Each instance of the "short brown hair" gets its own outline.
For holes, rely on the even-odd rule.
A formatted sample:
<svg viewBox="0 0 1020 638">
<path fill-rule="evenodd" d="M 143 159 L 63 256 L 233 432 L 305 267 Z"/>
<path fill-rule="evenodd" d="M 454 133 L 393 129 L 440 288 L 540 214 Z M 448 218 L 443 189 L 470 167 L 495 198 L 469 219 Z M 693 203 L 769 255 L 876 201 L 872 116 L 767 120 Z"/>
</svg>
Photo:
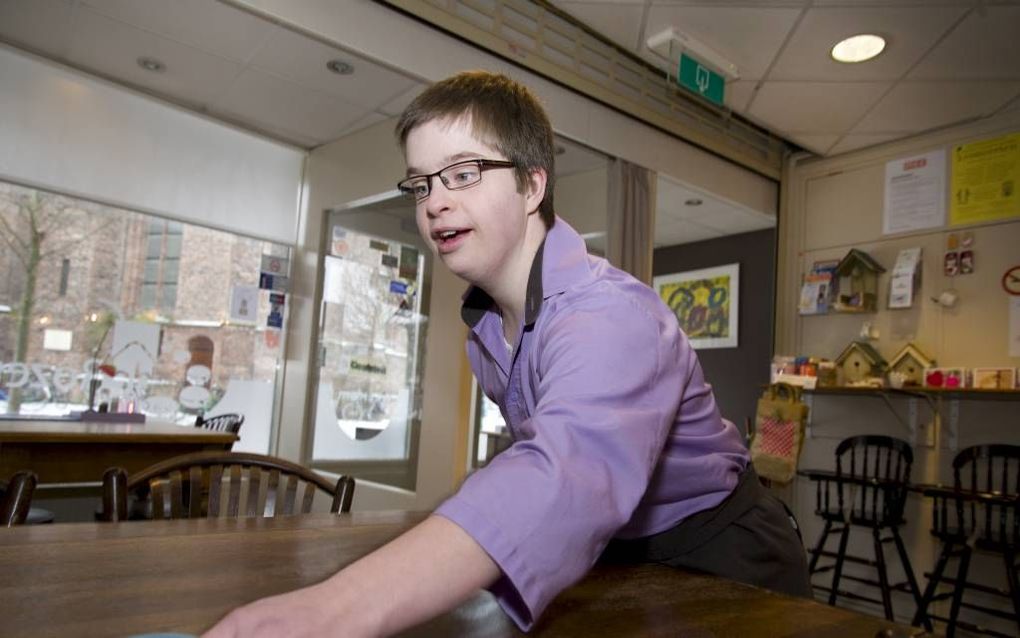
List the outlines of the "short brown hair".
<svg viewBox="0 0 1020 638">
<path fill-rule="evenodd" d="M 454 120 L 462 116 L 469 116 L 475 135 L 496 149 L 514 164 L 519 189 L 525 189 L 531 171 L 537 168 L 545 169 L 547 178 L 544 196 L 539 206 L 539 214 L 547 228 L 552 228 L 555 218 L 553 205 L 554 177 L 554 142 L 551 124 L 537 97 L 525 86 L 504 75 L 481 71 L 469 71 L 460 73 L 432 85 L 414 99 L 401 115 L 395 131 L 402 148 L 406 148 L 407 137 L 414 128 L 434 120 Z"/>
</svg>

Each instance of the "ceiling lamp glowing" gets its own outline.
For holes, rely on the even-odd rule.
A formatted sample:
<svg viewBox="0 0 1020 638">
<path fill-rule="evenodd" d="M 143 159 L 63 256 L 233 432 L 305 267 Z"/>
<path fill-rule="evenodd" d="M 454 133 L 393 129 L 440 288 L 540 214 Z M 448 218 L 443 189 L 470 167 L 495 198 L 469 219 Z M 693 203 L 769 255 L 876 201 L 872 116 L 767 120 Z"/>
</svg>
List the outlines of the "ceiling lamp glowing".
<svg viewBox="0 0 1020 638">
<path fill-rule="evenodd" d="M 886 43 L 885 39 L 879 36 L 871 34 L 858 34 L 845 39 L 836 44 L 831 51 L 831 55 L 834 60 L 844 63 L 857 63 L 869 60 L 877 56 L 884 50 Z"/>
</svg>

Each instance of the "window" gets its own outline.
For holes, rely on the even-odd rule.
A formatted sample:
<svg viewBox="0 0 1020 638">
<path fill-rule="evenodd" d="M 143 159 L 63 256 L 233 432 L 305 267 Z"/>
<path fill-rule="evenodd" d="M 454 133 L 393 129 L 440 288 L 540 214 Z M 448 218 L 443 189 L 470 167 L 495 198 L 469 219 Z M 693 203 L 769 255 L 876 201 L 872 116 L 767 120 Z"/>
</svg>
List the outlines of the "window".
<svg viewBox="0 0 1020 638">
<path fill-rule="evenodd" d="M 290 248 L 259 240 L 0 182 L 0 263 L 8 268 L 0 286 L 0 414 L 58 416 L 79 411 L 105 403 L 109 410 L 142 411 L 151 419 L 193 425 L 196 416 L 238 411 L 246 416 L 237 450 L 268 451 L 277 372 L 283 361 L 282 329 L 268 326 L 271 311 L 280 311 L 287 303 L 270 304 L 270 291 L 259 289 L 261 263 L 267 255 L 287 264 Z"/>
</svg>

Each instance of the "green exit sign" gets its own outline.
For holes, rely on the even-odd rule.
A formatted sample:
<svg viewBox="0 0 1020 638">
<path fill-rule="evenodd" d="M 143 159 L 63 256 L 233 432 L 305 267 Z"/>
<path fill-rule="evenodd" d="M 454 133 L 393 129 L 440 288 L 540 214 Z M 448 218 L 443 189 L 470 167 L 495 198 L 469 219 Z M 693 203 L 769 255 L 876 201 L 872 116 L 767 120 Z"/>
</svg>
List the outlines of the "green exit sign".
<svg viewBox="0 0 1020 638">
<path fill-rule="evenodd" d="M 723 106 L 725 81 L 722 75 L 708 68 L 692 57 L 682 52 L 679 60 L 677 80 L 680 85 L 693 92 L 718 105 Z"/>
</svg>

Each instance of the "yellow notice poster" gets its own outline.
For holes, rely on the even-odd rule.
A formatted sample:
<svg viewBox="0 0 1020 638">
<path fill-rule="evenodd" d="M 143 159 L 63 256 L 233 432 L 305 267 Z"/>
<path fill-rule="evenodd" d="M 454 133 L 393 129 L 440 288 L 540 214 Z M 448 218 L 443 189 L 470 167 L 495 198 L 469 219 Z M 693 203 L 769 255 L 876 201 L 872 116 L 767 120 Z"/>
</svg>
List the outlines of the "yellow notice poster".
<svg viewBox="0 0 1020 638">
<path fill-rule="evenodd" d="M 1000 137 L 955 146 L 952 153 L 950 208 L 950 225 L 960 225 L 1020 216 L 1020 194 L 1016 191 L 1020 185 L 1020 132 Z"/>
</svg>

